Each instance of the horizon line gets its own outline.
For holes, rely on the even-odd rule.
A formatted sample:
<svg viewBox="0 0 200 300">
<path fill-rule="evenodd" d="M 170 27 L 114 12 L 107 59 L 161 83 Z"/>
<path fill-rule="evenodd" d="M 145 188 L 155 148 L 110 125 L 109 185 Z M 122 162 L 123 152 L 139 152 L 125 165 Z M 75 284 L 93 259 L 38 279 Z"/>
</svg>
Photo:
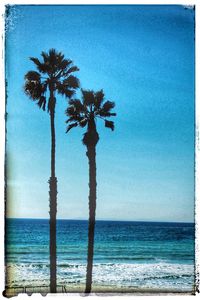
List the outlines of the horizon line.
<svg viewBox="0 0 200 300">
<path fill-rule="evenodd" d="M 147 220 L 121 220 L 103 219 L 96 219 L 96 221 L 100 221 L 117 222 L 145 222 L 150 223 L 148 222 L 155 223 L 186 223 L 195 224 L 195 221 L 169 221 Z M 5 219 L 18 219 L 41 220 L 50 220 L 50 218 L 41 218 L 19 217 L 6 217 L 5 215 Z M 57 218 L 57 220 L 75 221 L 88 221 L 88 219 L 79 219 Z"/>
</svg>

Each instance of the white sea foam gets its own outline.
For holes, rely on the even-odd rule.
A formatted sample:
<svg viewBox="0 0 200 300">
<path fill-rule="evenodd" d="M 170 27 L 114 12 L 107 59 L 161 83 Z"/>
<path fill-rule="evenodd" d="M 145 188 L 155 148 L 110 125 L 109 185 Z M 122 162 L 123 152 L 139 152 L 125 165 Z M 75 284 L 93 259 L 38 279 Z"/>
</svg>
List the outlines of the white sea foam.
<svg viewBox="0 0 200 300">
<path fill-rule="evenodd" d="M 133 264 L 117 263 L 113 264 L 105 263 L 94 264 L 93 271 L 93 283 L 98 285 L 105 286 L 105 285 L 119 287 L 155 288 L 160 289 L 164 288 L 181 290 L 192 290 L 194 282 L 194 266 L 189 264 L 172 264 L 164 262 L 160 262 L 152 264 Z M 7 264 L 7 286 L 26 286 L 49 285 L 49 266 L 44 264 Z M 58 264 L 57 271 L 57 278 L 58 284 L 67 285 L 85 283 L 86 268 L 86 264 L 76 264 L 63 262 L 63 263 Z"/>
</svg>

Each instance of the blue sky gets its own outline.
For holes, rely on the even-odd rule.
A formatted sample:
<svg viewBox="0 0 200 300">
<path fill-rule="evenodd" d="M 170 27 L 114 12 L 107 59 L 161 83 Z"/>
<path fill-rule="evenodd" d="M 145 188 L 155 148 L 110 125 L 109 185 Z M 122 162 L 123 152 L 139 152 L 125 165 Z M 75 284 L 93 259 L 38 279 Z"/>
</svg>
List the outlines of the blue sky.
<svg viewBox="0 0 200 300">
<path fill-rule="evenodd" d="M 77 74 L 83 88 L 98 90 L 103 88 L 107 99 L 116 102 L 115 132 L 111 131 L 98 121 L 100 140 L 97 147 L 97 177 L 98 185 L 96 219 L 163 221 L 194 221 L 194 11 L 180 6 L 149 6 L 145 5 L 109 6 L 37 6 L 13 6 L 8 17 L 7 41 L 6 48 L 7 106 L 8 117 L 7 124 L 8 197 L 7 204 L 7 216 L 12 217 L 48 218 L 49 205 L 48 200 L 48 179 L 50 175 L 50 124 L 49 115 L 38 108 L 23 92 L 24 76 L 27 71 L 35 69 L 29 57 L 40 57 L 41 51 L 48 51 L 51 47 L 61 51 L 81 69 Z M 58 218 L 88 219 L 88 162 L 85 154 L 86 150 L 81 141 L 84 130 L 77 128 L 65 135 L 65 112 L 67 100 L 58 95 L 56 111 L 56 172 L 58 180 Z"/>
</svg>

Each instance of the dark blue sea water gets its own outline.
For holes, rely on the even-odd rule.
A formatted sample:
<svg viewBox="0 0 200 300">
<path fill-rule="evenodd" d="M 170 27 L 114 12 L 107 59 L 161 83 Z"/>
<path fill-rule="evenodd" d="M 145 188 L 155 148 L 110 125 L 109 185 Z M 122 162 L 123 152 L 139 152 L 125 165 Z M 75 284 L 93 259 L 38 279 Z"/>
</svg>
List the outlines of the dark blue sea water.
<svg viewBox="0 0 200 300">
<path fill-rule="evenodd" d="M 182 291 L 192 291 L 194 283 L 194 224 L 190 223 L 127 222 L 117 221 L 97 221 L 96 223 L 93 278 L 94 284 L 102 286 L 146 288 L 165 288 Z M 6 248 L 7 286 L 45 285 L 49 285 L 49 221 L 40 219 L 7 219 L 6 224 Z M 57 220 L 57 270 L 58 284 L 67 285 L 76 285 L 85 283 L 85 278 L 87 255 L 87 221 L 63 220 Z"/>
</svg>

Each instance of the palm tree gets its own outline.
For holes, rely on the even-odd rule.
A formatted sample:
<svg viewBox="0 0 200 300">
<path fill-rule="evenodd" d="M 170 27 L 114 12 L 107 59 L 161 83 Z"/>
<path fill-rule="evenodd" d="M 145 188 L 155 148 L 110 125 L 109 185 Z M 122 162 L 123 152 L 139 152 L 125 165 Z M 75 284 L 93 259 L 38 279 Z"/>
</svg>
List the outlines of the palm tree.
<svg viewBox="0 0 200 300">
<path fill-rule="evenodd" d="M 49 190 L 50 212 L 49 210 L 50 218 L 50 293 L 56 293 L 56 224 L 57 202 L 57 179 L 55 175 L 55 127 L 54 120 L 56 101 L 55 97 L 56 93 L 60 94 L 70 99 L 74 95 L 75 91 L 79 86 L 79 81 L 72 73 L 79 70 L 70 59 L 65 59 L 63 54 L 51 48 L 48 53 L 44 52 L 41 53 L 42 61 L 31 56 L 30 59 L 35 65 L 38 71 L 29 71 L 25 76 L 25 82 L 24 91 L 37 105 L 45 111 L 46 109 L 46 99 L 48 96 L 48 101 L 47 110 L 50 115 L 51 137 L 51 176 L 49 180 Z"/>
<path fill-rule="evenodd" d="M 86 154 L 88 158 L 89 164 L 89 214 L 88 237 L 88 252 L 87 265 L 86 284 L 85 293 L 90 293 L 92 284 L 92 274 L 93 263 L 94 243 L 95 220 L 96 206 L 96 185 L 97 187 L 96 178 L 96 146 L 99 139 L 99 135 L 96 129 L 96 124 L 97 118 L 104 120 L 105 126 L 114 131 L 114 121 L 109 121 L 106 119 L 112 116 L 116 116 L 116 114 L 111 112 L 115 105 L 115 103 L 110 101 L 104 101 L 104 96 L 103 89 L 97 92 L 84 90 L 81 90 L 82 94 L 82 100 L 74 99 L 69 100 L 69 106 L 66 111 L 66 115 L 70 118 L 65 122 L 69 124 L 67 128 L 67 132 L 73 128 L 77 126 L 84 127 L 87 125 L 87 132 L 83 136 L 82 142 L 87 148 Z"/>
</svg>

